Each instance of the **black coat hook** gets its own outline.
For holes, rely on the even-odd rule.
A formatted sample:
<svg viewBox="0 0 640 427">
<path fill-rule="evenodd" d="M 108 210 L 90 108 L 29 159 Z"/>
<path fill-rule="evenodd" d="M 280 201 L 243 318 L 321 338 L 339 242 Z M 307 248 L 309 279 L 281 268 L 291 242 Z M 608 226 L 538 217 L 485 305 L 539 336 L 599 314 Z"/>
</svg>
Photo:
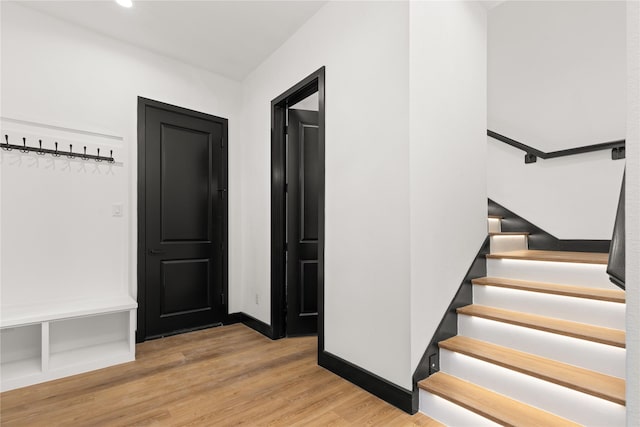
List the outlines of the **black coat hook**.
<svg viewBox="0 0 640 427">
<path fill-rule="evenodd" d="M 96 147 L 97 155 L 87 154 L 87 146 L 83 146 L 83 155 L 79 152 L 74 152 L 73 148 L 73 144 L 69 144 L 68 151 L 59 151 L 59 143 L 54 140 L 55 149 L 53 150 L 43 147 L 42 139 L 38 139 L 38 145 L 28 146 L 26 142 L 27 137 L 22 137 L 23 143 L 21 147 L 19 144 L 11 144 L 9 141 L 9 135 L 5 133 L 5 142 L 0 144 L 0 148 L 9 151 L 15 149 L 25 153 L 34 152 L 39 155 L 51 154 L 54 157 L 60 157 L 62 154 L 70 159 L 82 158 L 84 160 L 93 159 L 99 162 L 106 161 L 111 163 L 115 162 L 113 155 L 113 150 L 110 150 L 110 154 L 108 158 L 106 155 L 101 155 L 101 149 Z"/>
</svg>

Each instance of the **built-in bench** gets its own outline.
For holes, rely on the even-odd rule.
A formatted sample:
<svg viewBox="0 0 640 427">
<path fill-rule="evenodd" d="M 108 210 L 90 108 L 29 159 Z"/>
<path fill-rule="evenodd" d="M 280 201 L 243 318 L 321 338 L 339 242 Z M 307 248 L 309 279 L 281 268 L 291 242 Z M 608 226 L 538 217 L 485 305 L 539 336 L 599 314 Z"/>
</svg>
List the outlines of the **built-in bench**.
<svg viewBox="0 0 640 427">
<path fill-rule="evenodd" d="M 25 305 L 2 306 L 0 314 L 0 390 L 5 391 L 135 360 L 135 315 L 137 304 L 135 300 L 129 296 L 96 299 L 77 299 Z"/>
</svg>

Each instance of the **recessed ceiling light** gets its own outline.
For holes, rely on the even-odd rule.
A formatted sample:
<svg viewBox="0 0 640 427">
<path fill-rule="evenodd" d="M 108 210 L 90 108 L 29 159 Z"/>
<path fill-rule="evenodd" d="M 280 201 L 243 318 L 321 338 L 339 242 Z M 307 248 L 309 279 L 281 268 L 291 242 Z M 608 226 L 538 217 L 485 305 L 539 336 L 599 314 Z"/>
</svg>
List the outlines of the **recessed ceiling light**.
<svg viewBox="0 0 640 427">
<path fill-rule="evenodd" d="M 132 7 L 133 3 L 132 4 L 132 0 L 116 0 L 116 1 L 119 5 L 123 7 L 128 8 Z"/>
</svg>

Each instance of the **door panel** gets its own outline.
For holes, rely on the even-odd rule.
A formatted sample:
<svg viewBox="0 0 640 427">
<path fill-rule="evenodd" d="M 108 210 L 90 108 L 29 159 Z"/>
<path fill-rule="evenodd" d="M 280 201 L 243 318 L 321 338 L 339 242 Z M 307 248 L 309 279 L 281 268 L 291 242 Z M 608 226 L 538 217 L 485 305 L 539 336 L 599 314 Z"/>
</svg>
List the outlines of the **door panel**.
<svg viewBox="0 0 640 427">
<path fill-rule="evenodd" d="M 301 289 L 300 296 L 300 315 L 311 315 L 313 316 L 317 315 L 317 292 L 318 262 L 315 260 L 311 261 L 300 261 L 301 272 L 300 289 Z"/>
<path fill-rule="evenodd" d="M 191 259 L 185 260 L 162 261 L 161 266 L 162 284 L 161 317 L 173 316 L 195 311 L 212 310 L 210 290 L 210 259 Z"/>
<path fill-rule="evenodd" d="M 300 175 L 301 179 L 300 198 L 300 235 L 302 240 L 317 243 L 318 235 L 318 195 L 319 163 L 318 130 L 317 119 L 314 126 L 307 123 L 301 124 L 300 155 Z M 307 120 L 314 120 L 310 116 Z"/>
<path fill-rule="evenodd" d="M 161 125 L 161 169 L 162 241 L 210 241 L 210 199 L 212 179 L 212 171 L 210 165 L 212 156 L 211 149 L 210 134 L 189 129 L 176 128 L 166 124 Z"/>
<path fill-rule="evenodd" d="M 223 149 L 223 137 L 226 133 L 226 121 L 212 116 L 212 120 L 202 119 L 203 114 L 177 111 L 145 105 L 145 243 L 146 247 L 145 266 L 145 339 L 203 327 L 220 322 L 225 314 L 223 273 L 225 216 L 226 205 L 223 201 L 226 159 Z"/>
<path fill-rule="evenodd" d="M 286 327 L 287 335 L 300 335 L 317 333 L 318 259 L 319 146 L 318 133 L 318 112 L 295 110 L 289 110 L 287 169 L 287 243 L 288 247 L 287 258 L 287 323 Z"/>
</svg>

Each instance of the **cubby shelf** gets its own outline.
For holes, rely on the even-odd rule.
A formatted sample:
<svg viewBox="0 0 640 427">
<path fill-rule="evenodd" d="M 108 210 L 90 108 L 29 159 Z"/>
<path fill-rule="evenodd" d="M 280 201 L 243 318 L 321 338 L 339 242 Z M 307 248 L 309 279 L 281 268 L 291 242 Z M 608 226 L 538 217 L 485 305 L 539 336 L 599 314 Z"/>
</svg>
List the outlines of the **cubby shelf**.
<svg viewBox="0 0 640 427">
<path fill-rule="evenodd" d="M 1 391 L 5 391 L 135 360 L 135 343 L 134 343 L 136 303 L 131 297 L 121 297 L 85 300 L 72 300 L 30 305 L 3 307 L 0 319 L 0 369 Z"/>
<path fill-rule="evenodd" d="M 124 341 L 115 342 L 102 344 L 55 353 L 50 354 L 49 365 L 49 370 L 53 371 L 79 365 L 83 363 L 93 363 L 108 359 L 127 356 L 129 353 L 129 343 Z"/>
<path fill-rule="evenodd" d="M 0 373 L 3 381 L 8 380 L 15 380 L 21 378 L 25 378 L 40 375 L 42 372 L 41 359 L 38 357 L 35 357 L 22 360 L 3 363 Z"/>
</svg>

